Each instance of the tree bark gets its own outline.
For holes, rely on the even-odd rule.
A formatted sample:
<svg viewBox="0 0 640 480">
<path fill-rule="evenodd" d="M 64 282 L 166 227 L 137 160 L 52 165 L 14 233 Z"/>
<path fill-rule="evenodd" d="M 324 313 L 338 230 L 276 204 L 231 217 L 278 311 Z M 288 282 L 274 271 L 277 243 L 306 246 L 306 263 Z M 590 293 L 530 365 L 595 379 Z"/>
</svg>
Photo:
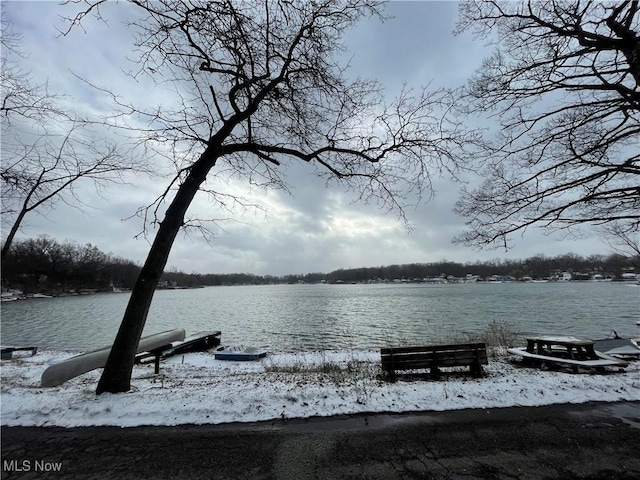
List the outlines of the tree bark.
<svg viewBox="0 0 640 480">
<path fill-rule="evenodd" d="M 19 229 L 26 214 L 30 211 L 29 204 L 30 201 L 41 182 L 47 170 L 43 169 L 34 185 L 30 190 L 23 202 L 21 209 L 11 228 L 9 233 L 2 247 L 0 255 L 0 262 L 3 264 L 10 250 L 13 240 Z"/>
<path fill-rule="evenodd" d="M 96 391 L 98 395 L 105 392 L 117 393 L 129 391 L 136 350 L 143 330 L 154 293 L 167 262 L 174 241 L 184 222 L 184 217 L 188 208 L 208 173 L 215 164 L 218 156 L 208 147 L 190 169 L 185 181 L 181 184 L 160 225 L 144 265 L 135 284 L 122 321 Z"/>
<path fill-rule="evenodd" d="M 20 226 L 23 219 L 27 212 L 23 208 L 12 226 L 8 235 L 2 247 L 0 258 L 0 263 L 4 264 L 4 262 L 9 252 L 15 236 Z"/>
</svg>

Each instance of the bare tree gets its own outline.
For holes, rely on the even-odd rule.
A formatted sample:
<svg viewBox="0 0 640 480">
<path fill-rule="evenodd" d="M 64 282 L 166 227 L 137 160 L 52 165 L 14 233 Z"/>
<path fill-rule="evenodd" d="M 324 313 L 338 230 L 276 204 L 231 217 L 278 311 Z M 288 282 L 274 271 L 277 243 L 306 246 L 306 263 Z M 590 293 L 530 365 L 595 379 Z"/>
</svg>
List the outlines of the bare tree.
<svg viewBox="0 0 640 480">
<path fill-rule="evenodd" d="M 97 393 L 129 391 L 136 347 L 142 332 L 155 289 L 176 236 L 185 221 L 185 214 L 197 191 L 213 192 L 209 180 L 223 176 L 240 177 L 262 187 L 287 188 L 283 166 L 296 161 L 311 164 L 326 180 L 357 192 L 360 200 L 374 202 L 405 217 L 403 207 L 430 192 L 430 174 L 442 168 L 455 168 L 455 158 L 449 153 L 454 146 L 461 146 L 468 139 L 457 124 L 448 123 L 442 119 L 441 105 L 447 99 L 446 92 L 407 89 L 394 101 L 387 105 L 377 82 L 350 78 L 338 60 L 343 32 L 366 15 L 380 16 L 379 4 L 376 0 L 239 2 L 223 1 L 130 1 L 142 10 L 144 20 L 136 22 L 139 75 L 147 74 L 174 86 L 174 106 L 147 111 L 120 101 L 123 112 L 144 119 L 153 128 L 146 132 L 148 141 L 169 149 L 178 172 L 160 200 L 170 200 L 133 292 L 97 389 Z M 70 21 L 75 26 L 90 12 L 100 16 L 101 1 L 92 3 Z"/>
<path fill-rule="evenodd" d="M 38 134 L 30 144 L 25 141 L 29 137 L 21 134 L 18 138 L 4 137 L 2 152 L 2 165 L 0 171 L 2 198 L 2 212 L 3 222 L 10 225 L 2 247 L 2 261 L 6 257 L 15 236 L 21 227 L 26 216 L 33 212 L 45 215 L 52 209 L 58 200 L 74 206 L 81 207 L 85 205 L 75 188 L 79 180 L 93 181 L 99 192 L 106 183 L 123 181 L 123 171 L 135 169 L 133 165 L 128 166 L 118 152 L 116 145 L 100 141 L 87 135 L 86 127 L 71 121 L 67 132 Z"/>
<path fill-rule="evenodd" d="M 13 30 L 11 23 L 5 19 L 4 6 L 2 8 L 3 17 L 1 24 L 2 34 L 0 38 L 1 53 L 0 57 L 1 67 L 0 73 L 2 101 L 0 107 L 0 112 L 6 121 L 14 117 L 36 121 L 40 123 L 47 117 L 54 114 L 60 115 L 64 113 L 56 106 L 56 101 L 59 97 L 49 92 L 46 83 L 40 84 L 33 82 L 28 71 L 23 70 L 16 62 L 16 58 L 26 59 L 26 55 L 20 48 L 22 36 Z"/>
<path fill-rule="evenodd" d="M 471 79 L 460 98 L 460 111 L 466 116 L 487 116 L 498 126 L 474 155 L 484 168 L 484 182 L 476 188 L 465 188 L 455 210 L 467 218 L 468 230 L 454 241 L 476 246 L 501 245 L 508 249 L 510 235 L 533 226 L 570 231 L 583 225 L 625 224 L 636 231 L 640 220 L 640 20 L 637 1 L 611 2 L 585 1 L 538 1 L 518 2 L 472 1 L 461 4 L 458 31 L 472 30 L 495 46 L 495 50 Z"/>
<path fill-rule="evenodd" d="M 0 108 L 2 139 L 0 174 L 0 187 L 2 203 L 1 213 L 3 226 L 8 225 L 1 252 L 1 258 L 3 262 L 27 214 L 36 213 L 46 215 L 57 201 L 62 201 L 78 207 L 85 205 L 74 189 L 79 181 L 91 181 L 99 191 L 107 183 L 123 181 L 123 173 L 130 170 L 141 170 L 141 163 L 121 156 L 115 142 L 100 138 L 95 125 L 87 120 L 76 117 L 58 104 L 62 97 L 50 93 L 46 84 L 34 83 L 28 71 L 22 70 L 11 56 L 24 56 L 19 50 L 20 36 L 13 31 L 8 23 L 2 22 L 2 69 L 0 74 L 1 100 Z"/>
<path fill-rule="evenodd" d="M 614 251 L 631 259 L 636 266 L 640 267 L 640 225 L 620 222 L 612 222 L 600 228 L 608 244 Z"/>
</svg>

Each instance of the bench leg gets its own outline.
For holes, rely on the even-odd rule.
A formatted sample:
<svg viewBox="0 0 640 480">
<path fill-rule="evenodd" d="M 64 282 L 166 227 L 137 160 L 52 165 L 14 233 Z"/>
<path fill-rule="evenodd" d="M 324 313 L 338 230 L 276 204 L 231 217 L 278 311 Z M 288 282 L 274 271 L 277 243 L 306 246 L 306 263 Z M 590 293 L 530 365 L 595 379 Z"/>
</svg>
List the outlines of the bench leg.
<svg viewBox="0 0 640 480">
<path fill-rule="evenodd" d="M 440 378 L 441 374 L 441 372 L 437 365 L 438 364 L 433 364 L 430 369 L 430 375 L 432 379 L 436 380 Z"/>
<path fill-rule="evenodd" d="M 395 371 L 396 370 L 383 368 L 382 373 L 383 371 L 383 374 L 389 382 L 395 382 L 396 380 L 396 375 Z"/>
<path fill-rule="evenodd" d="M 470 368 L 471 374 L 475 377 L 481 377 L 483 373 L 483 369 L 479 359 L 476 359 L 471 363 Z"/>
</svg>

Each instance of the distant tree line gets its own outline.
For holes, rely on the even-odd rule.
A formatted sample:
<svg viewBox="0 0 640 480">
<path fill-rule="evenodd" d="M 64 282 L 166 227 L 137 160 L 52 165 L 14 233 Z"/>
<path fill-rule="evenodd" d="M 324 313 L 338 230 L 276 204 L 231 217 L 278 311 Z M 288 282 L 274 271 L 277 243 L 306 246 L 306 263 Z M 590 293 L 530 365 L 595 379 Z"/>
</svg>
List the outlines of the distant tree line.
<svg viewBox="0 0 640 480">
<path fill-rule="evenodd" d="M 508 276 L 518 279 L 529 277 L 540 279 L 549 277 L 553 272 L 596 273 L 621 279 L 623 272 L 636 271 L 640 272 L 640 257 L 632 258 L 621 254 L 580 256 L 572 253 L 552 257 L 548 257 L 541 254 L 524 260 L 496 259 L 490 261 L 461 263 L 443 260 L 438 262 L 341 269 L 326 273 L 289 274 L 284 276 L 256 275 L 248 273 L 226 274 L 189 274 L 175 271 L 164 273 L 163 280 L 182 286 L 211 285 L 253 285 L 307 283 L 365 282 L 371 280 L 392 281 L 396 279 L 420 279 L 438 277 L 465 277 L 468 273 L 484 278 L 494 275 Z"/>
<path fill-rule="evenodd" d="M 640 273 L 640 257 L 631 258 L 620 254 L 582 256 L 569 253 L 553 257 L 538 255 L 524 260 L 496 259 L 490 261 L 461 263 L 443 260 L 438 262 L 342 269 L 326 273 L 291 274 L 282 276 L 258 275 L 247 273 L 221 274 L 190 274 L 174 270 L 163 273 L 161 285 L 184 287 L 234 285 L 254 285 L 308 283 L 365 282 L 371 280 L 392 281 L 399 278 L 408 280 L 448 276 L 463 277 L 470 274 L 485 278 L 493 275 L 513 277 L 520 280 L 524 277 L 547 278 L 554 272 L 595 273 L 620 278 L 624 272 L 635 271 Z M 132 288 L 140 271 L 140 266 L 129 260 L 103 252 L 91 244 L 81 245 L 71 241 L 59 242 L 46 234 L 33 239 L 19 240 L 12 245 L 2 266 L 2 284 L 4 288 L 18 288 L 26 292 L 65 292 L 81 289 L 110 290 L 114 287 L 125 289 Z"/>
<path fill-rule="evenodd" d="M 358 282 L 378 279 L 388 281 L 396 279 L 417 279 L 452 276 L 460 278 L 470 274 L 485 278 L 495 275 L 512 277 L 519 280 L 525 277 L 541 279 L 550 277 L 553 272 L 590 273 L 596 273 L 617 278 L 621 278 L 624 272 L 639 270 L 640 258 L 630 258 L 621 254 L 601 255 L 591 255 L 586 258 L 576 254 L 569 253 L 553 257 L 548 257 L 541 254 L 524 260 L 516 259 L 494 259 L 489 261 L 460 263 L 445 260 L 431 263 L 420 263 L 340 270 L 333 271 L 327 275 L 327 282 Z"/>
<path fill-rule="evenodd" d="M 328 280 L 330 274 L 322 273 L 290 274 L 282 276 L 264 275 L 264 276 L 247 273 L 219 274 L 188 274 L 174 271 L 164 273 L 162 279 L 172 284 L 183 286 L 195 286 L 200 285 L 211 286 L 234 285 L 259 285 L 282 284 L 305 283 L 318 283 Z"/>
<path fill-rule="evenodd" d="M 2 265 L 2 286 L 8 288 L 17 288 L 26 292 L 65 292 L 81 289 L 107 290 L 114 286 L 125 288 L 131 288 L 141 268 L 130 260 L 104 253 L 92 244 L 81 245 L 71 241 L 59 242 L 47 235 L 42 235 L 34 239 L 19 240 L 13 242 Z"/>
<path fill-rule="evenodd" d="M 596 272 L 620 278 L 623 272 L 632 270 L 639 262 L 619 254 L 582 256 L 570 253 L 554 257 L 539 255 L 523 260 L 506 260 L 498 259 L 482 262 L 461 263 L 446 261 L 336 270 L 329 273 L 290 274 L 285 276 L 259 275 L 247 273 L 219 274 L 200 274 L 175 271 L 165 272 L 162 277 L 163 284 L 183 287 L 231 285 L 256 285 L 290 283 L 347 282 L 359 282 L 373 280 L 416 279 L 451 276 L 463 277 L 470 273 L 485 278 L 493 275 L 510 276 L 519 279 L 528 276 L 535 278 L 545 278 L 555 271 L 581 272 L 585 273 Z M 129 260 L 101 252 L 97 247 L 90 244 L 82 245 L 68 241 L 62 244 L 47 236 L 41 236 L 37 238 L 16 242 L 3 266 L 3 281 L 8 285 L 17 286 L 28 291 L 46 290 L 51 291 L 65 291 L 81 288 L 107 290 L 114 286 L 121 288 L 131 288 L 140 270 L 139 266 Z"/>
</svg>

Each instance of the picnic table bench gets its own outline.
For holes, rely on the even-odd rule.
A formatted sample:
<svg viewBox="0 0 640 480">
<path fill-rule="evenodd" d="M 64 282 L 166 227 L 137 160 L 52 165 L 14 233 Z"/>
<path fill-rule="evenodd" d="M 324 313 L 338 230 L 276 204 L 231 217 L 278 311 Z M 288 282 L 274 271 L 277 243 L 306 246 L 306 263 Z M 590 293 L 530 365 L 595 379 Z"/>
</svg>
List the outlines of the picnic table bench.
<svg viewBox="0 0 640 480">
<path fill-rule="evenodd" d="M 439 368 L 448 367 L 468 366 L 473 376 L 482 376 L 482 365 L 488 365 L 486 343 L 466 343 L 460 344 L 418 346 L 381 348 L 381 355 L 382 369 L 394 379 L 396 371 L 400 371 L 424 369 L 429 369 L 432 378 L 439 378 L 441 372 Z"/>
</svg>

